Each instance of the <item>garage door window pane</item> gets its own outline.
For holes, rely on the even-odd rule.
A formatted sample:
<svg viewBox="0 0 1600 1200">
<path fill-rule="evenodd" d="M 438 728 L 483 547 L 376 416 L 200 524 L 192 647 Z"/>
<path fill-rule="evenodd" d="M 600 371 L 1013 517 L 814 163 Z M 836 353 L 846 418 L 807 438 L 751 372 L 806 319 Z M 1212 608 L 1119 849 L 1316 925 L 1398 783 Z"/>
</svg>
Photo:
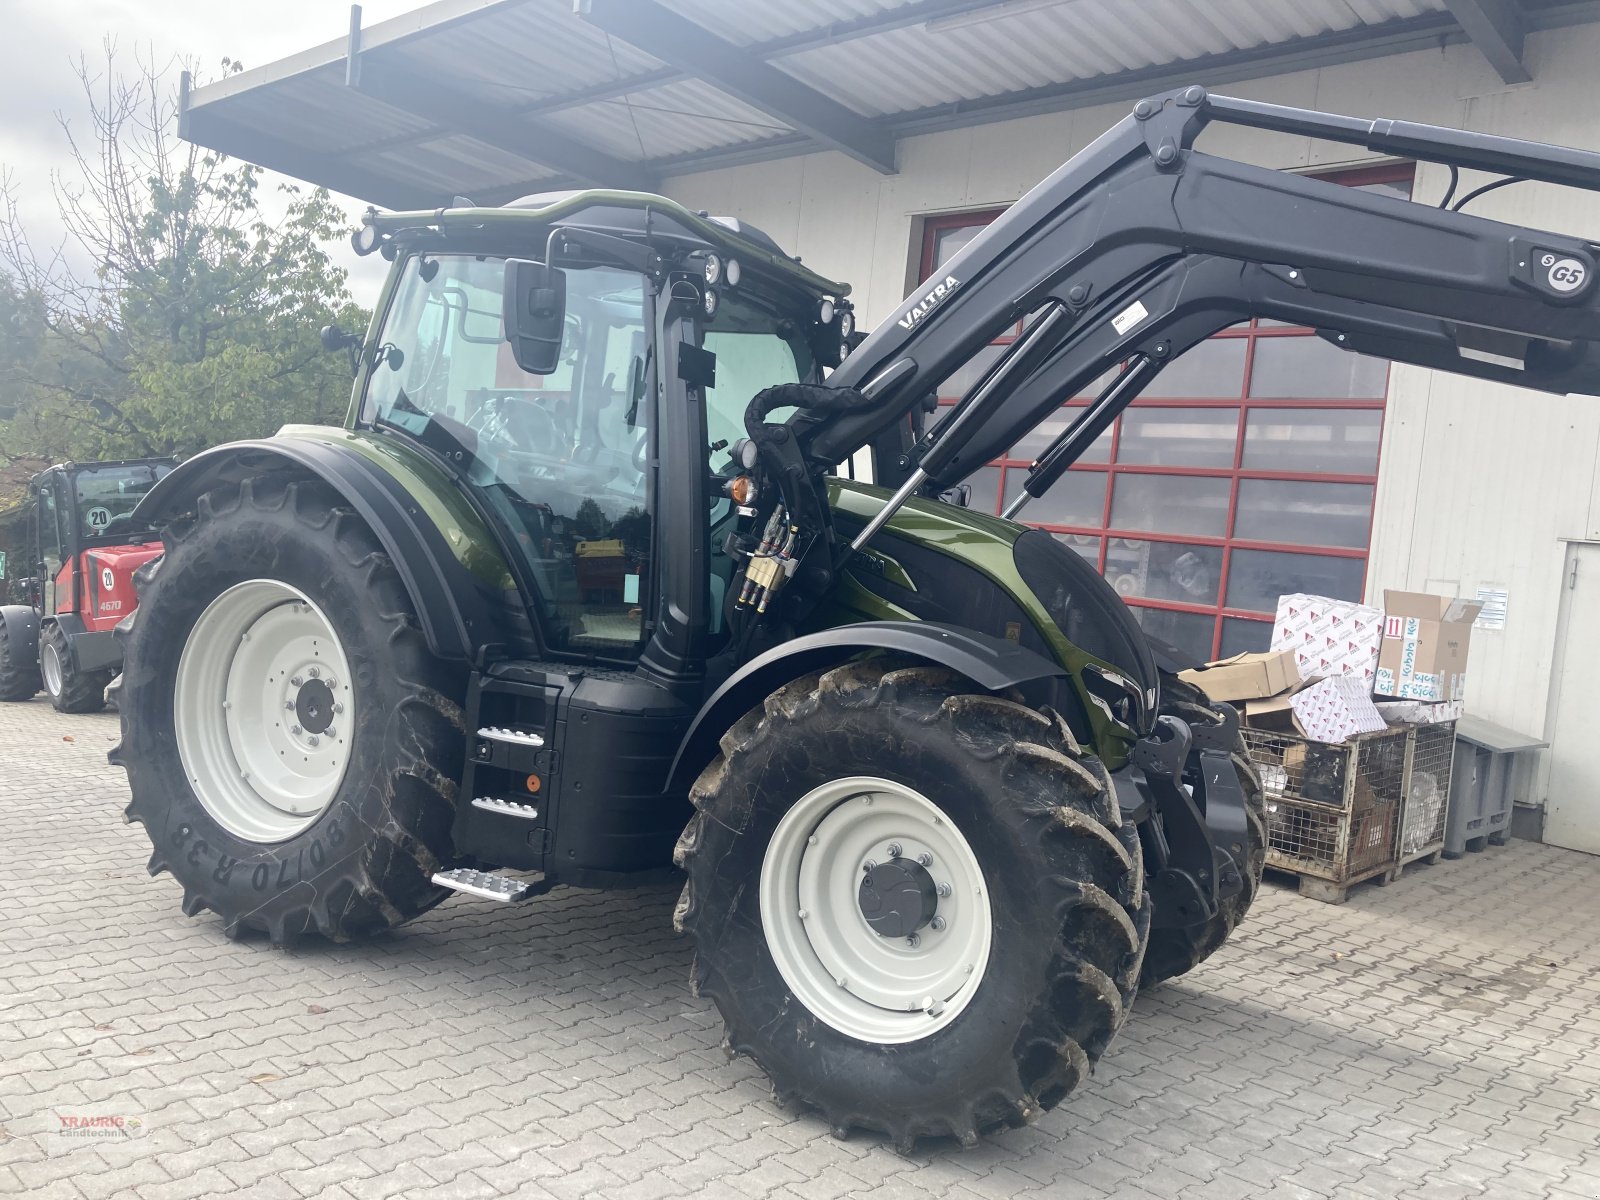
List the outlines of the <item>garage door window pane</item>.
<svg viewBox="0 0 1600 1200">
<path fill-rule="evenodd" d="M 1237 410 L 1229 408 L 1131 408 L 1123 415 L 1117 461 L 1127 464 L 1215 468 L 1228 468 L 1233 466 L 1237 433 Z"/>
<path fill-rule="evenodd" d="M 1045 494 L 1030 501 L 1018 517 L 1032 524 L 1068 525 L 1098 528 L 1103 524 L 1106 473 L 1096 471 L 1082 471 L 1074 469 L 1066 472 Z M 1020 470 L 1008 471 L 1006 483 L 1006 507 L 1021 493 L 1026 473 Z"/>
<path fill-rule="evenodd" d="M 1341 349 L 1317 336 L 1260 337 L 1256 342 L 1250 391 L 1252 397 L 1333 399 L 1344 398 L 1381 398 L 1386 392 L 1388 360 L 1359 355 Z"/>
<path fill-rule="evenodd" d="M 1227 658 L 1242 653 L 1264 652 L 1269 648 L 1273 627 L 1271 622 L 1257 621 L 1232 617 L 1223 619 L 1219 658 Z"/>
<path fill-rule="evenodd" d="M 1115 486 L 1111 522 L 1112 528 L 1220 537 L 1225 534 L 1230 486 L 1229 480 L 1222 478 L 1134 474 L 1119 474 Z"/>
<path fill-rule="evenodd" d="M 1146 634 L 1170 644 L 1203 662 L 1210 659 L 1215 619 L 1207 615 L 1134 606 L 1130 609 Z"/>
<path fill-rule="evenodd" d="M 1245 469 L 1291 473 L 1311 473 L 1376 475 L 1383 412 L 1375 409 L 1252 409 L 1247 415 L 1242 465 Z"/>
<path fill-rule="evenodd" d="M 1217 604 L 1223 552 L 1221 547 L 1130 539 L 1112 538 L 1108 547 L 1105 576 L 1120 595 L 1201 605 Z"/>
<path fill-rule="evenodd" d="M 1268 613 L 1275 612 L 1279 596 L 1295 592 L 1307 592 L 1343 600 L 1360 600 L 1365 563 L 1360 559 L 1288 552 L 1236 549 L 1231 556 L 1226 605 L 1231 608 Z"/>
<path fill-rule="evenodd" d="M 1044 420 L 1014 446 L 1008 457 L 1019 461 L 1032 462 L 1085 410 L 1081 407 L 1060 409 Z M 1078 461 L 1086 463 L 1105 463 L 1109 461 L 1113 429 L 1109 426 Z"/>
<path fill-rule="evenodd" d="M 1245 479 L 1240 481 L 1234 536 L 1240 540 L 1358 548 L 1367 546 L 1374 490 L 1371 485 Z"/>
<path fill-rule="evenodd" d="M 1247 342 L 1246 338 L 1222 338 L 1200 342 L 1163 369 L 1139 395 L 1149 397 L 1216 398 L 1237 398 L 1242 391 Z"/>
</svg>

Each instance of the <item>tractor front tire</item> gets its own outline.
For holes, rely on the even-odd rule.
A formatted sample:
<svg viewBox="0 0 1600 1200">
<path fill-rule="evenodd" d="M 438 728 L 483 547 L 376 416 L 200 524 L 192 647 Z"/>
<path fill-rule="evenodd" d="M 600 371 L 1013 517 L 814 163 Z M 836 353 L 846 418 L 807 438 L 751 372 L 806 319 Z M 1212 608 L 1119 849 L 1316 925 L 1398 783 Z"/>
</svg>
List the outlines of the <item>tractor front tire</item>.
<svg viewBox="0 0 1600 1200">
<path fill-rule="evenodd" d="M 326 485 L 273 472 L 202 495 L 193 514 L 163 532 L 164 554 L 135 573 L 139 607 L 117 630 L 125 645 L 119 700 L 123 737 L 111 760 L 126 767 L 132 796 L 126 816 L 143 824 L 153 844 L 150 874 L 169 870 L 184 887 L 183 912 L 216 911 L 228 936 L 263 930 L 279 946 L 312 932 L 340 942 L 374 934 L 420 914 L 449 894 L 431 882 L 433 872 L 450 866 L 454 793 L 465 747 L 462 673 L 430 654 L 406 589 L 372 531 Z"/>
<path fill-rule="evenodd" d="M 45 690 L 53 706 L 64 714 L 80 714 L 98 712 L 105 707 L 104 690 L 115 675 L 115 671 L 83 672 L 78 670 L 68 637 L 58 624 L 52 622 L 40 631 L 40 672 Z"/>
<path fill-rule="evenodd" d="M 37 663 L 30 655 L 25 655 L 14 641 L 3 615 L 0 615 L 0 701 L 27 701 L 39 692 L 43 685 Z"/>
<path fill-rule="evenodd" d="M 1248 912 L 1260 888 L 1267 847 L 1264 789 L 1241 734 L 1236 738 L 1231 757 L 1244 797 L 1248 840 L 1242 890 L 1220 902 L 1217 913 L 1207 921 L 1188 927 L 1170 927 L 1153 929 L 1145 958 L 1140 986 L 1146 988 L 1187 973 L 1217 950 L 1230 936 Z M 1162 675 L 1162 714 L 1178 717 L 1191 725 L 1220 723 L 1221 719 L 1201 690 L 1175 676 Z"/>
<path fill-rule="evenodd" d="M 1135 996 L 1150 913 L 1136 829 L 1122 823 L 1102 764 L 1081 754 L 1060 718 L 978 690 L 968 679 L 926 664 L 876 657 L 800 678 L 779 690 L 734 725 L 691 792 L 696 810 L 675 856 L 689 876 L 674 921 L 696 944 L 692 984 L 715 1002 L 726 1022 L 726 1050 L 752 1055 L 770 1077 L 776 1097 L 819 1109 L 839 1137 L 855 1127 L 887 1134 L 904 1150 L 923 1137 L 949 1136 L 969 1146 L 987 1129 L 1030 1122 L 1080 1085 L 1119 1029 Z"/>
</svg>

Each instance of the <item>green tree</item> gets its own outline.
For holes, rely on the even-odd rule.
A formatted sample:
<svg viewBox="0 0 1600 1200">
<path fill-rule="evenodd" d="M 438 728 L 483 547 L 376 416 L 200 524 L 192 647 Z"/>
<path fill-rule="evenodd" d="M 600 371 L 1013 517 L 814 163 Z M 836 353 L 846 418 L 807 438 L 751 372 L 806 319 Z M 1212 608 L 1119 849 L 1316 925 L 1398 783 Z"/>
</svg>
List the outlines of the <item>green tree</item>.
<svg viewBox="0 0 1600 1200">
<path fill-rule="evenodd" d="M 324 324 L 363 328 L 367 317 L 350 299 L 345 272 L 334 265 L 324 247 L 343 232 L 345 216 L 325 190 L 286 185 L 264 202 L 261 171 L 175 139 L 177 111 L 169 68 L 121 72 L 109 45 L 102 72 L 77 64 L 90 115 L 87 136 L 60 118 L 73 166 L 52 182 L 65 234 L 60 244 L 41 251 L 18 215 L 18 180 L 8 172 L 0 181 L 0 300 L 0 458 L 91 458 L 191 453 L 222 441 L 269 434 L 285 422 L 339 420 L 348 401 L 350 380 L 346 359 L 322 352 L 318 334 Z"/>
</svg>

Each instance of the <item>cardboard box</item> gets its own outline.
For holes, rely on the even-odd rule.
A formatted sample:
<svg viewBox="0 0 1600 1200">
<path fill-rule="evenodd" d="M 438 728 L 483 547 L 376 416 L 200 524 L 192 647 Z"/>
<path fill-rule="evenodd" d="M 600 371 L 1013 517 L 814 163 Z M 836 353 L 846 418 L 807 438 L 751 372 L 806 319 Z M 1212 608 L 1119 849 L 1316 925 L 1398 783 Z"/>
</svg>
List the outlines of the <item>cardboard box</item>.
<svg viewBox="0 0 1600 1200">
<path fill-rule="evenodd" d="M 1293 650 L 1301 679 L 1313 680 L 1337 676 L 1352 676 L 1370 688 L 1375 676 L 1383 627 L 1383 613 L 1367 605 L 1298 593 L 1281 597 L 1277 606 L 1271 650 Z"/>
<path fill-rule="evenodd" d="M 1242 653 L 1231 658 L 1212 663 L 1203 668 L 1181 672 L 1180 678 L 1200 688 L 1214 701 L 1243 701 L 1273 697 L 1289 690 L 1299 684 L 1300 678 L 1293 653 L 1289 651 L 1271 651 L 1263 653 Z"/>
<path fill-rule="evenodd" d="M 1462 701 L 1471 627 L 1483 606 L 1481 601 L 1385 590 L 1386 611 L 1381 649 L 1372 689 L 1379 695 L 1430 702 Z"/>
<path fill-rule="evenodd" d="M 1292 696 L 1289 701 L 1297 724 L 1305 736 L 1319 742 L 1338 744 L 1355 735 L 1388 729 L 1386 723 L 1373 704 L 1365 682 L 1352 676 L 1333 676 L 1310 686 Z"/>
</svg>

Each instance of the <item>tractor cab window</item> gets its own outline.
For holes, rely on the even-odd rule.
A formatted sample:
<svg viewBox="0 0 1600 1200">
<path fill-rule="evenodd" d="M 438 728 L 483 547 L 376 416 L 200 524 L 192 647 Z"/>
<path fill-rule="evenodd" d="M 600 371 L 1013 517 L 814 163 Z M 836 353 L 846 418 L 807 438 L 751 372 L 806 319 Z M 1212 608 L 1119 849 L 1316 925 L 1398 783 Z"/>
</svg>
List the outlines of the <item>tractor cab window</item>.
<svg viewBox="0 0 1600 1200">
<path fill-rule="evenodd" d="M 723 441 L 729 447 L 746 435 L 744 413 L 751 399 L 766 387 L 805 380 L 813 374 L 812 353 L 795 322 L 761 306 L 753 297 L 730 290 L 703 334 L 703 347 L 716 355 L 715 386 L 705 392 L 709 461 L 712 470 L 726 474 L 730 467 L 729 450 L 709 451 L 709 447 Z M 720 634 L 728 590 L 737 564 L 724 553 L 724 532 L 735 517 L 733 503 L 719 497 L 712 507 L 710 544 L 711 634 Z M 794 410 L 783 407 L 768 415 L 768 421 L 784 421 Z"/>
<path fill-rule="evenodd" d="M 531 375 L 518 368 L 501 326 L 503 259 L 461 255 L 424 255 L 406 261 L 378 341 L 366 396 L 365 418 L 405 431 L 433 449 L 451 448 L 533 578 L 545 644 L 556 653 L 624 660 L 636 656 L 642 639 L 650 574 L 652 523 L 647 471 L 652 404 L 644 279 L 635 273 L 601 267 L 568 270 L 566 321 L 559 367 L 551 375 Z"/>
<path fill-rule="evenodd" d="M 51 472 L 35 485 L 37 498 L 32 517 L 36 562 L 30 566 L 38 573 L 38 588 L 43 609 L 46 613 L 55 612 L 56 580 L 64 563 L 64 540 L 62 534 L 60 504 L 57 493 L 57 472 Z"/>
<path fill-rule="evenodd" d="M 808 379 L 813 371 L 813 355 L 796 322 L 759 305 L 755 298 L 730 291 L 704 332 L 703 347 L 716 355 L 716 385 L 706 391 L 708 438 L 711 444 L 725 440 L 729 445 L 745 435 L 744 414 L 749 401 L 765 387 Z M 769 416 L 768 421 L 783 421 L 793 410 L 781 408 Z M 725 451 L 713 455 L 712 466 L 719 469 L 726 463 Z"/>
<path fill-rule="evenodd" d="M 74 511 L 72 517 L 80 538 L 93 538 L 129 530 L 132 511 L 156 482 L 172 469 L 167 463 L 145 464 L 141 463 L 78 468 L 74 477 Z"/>
</svg>

